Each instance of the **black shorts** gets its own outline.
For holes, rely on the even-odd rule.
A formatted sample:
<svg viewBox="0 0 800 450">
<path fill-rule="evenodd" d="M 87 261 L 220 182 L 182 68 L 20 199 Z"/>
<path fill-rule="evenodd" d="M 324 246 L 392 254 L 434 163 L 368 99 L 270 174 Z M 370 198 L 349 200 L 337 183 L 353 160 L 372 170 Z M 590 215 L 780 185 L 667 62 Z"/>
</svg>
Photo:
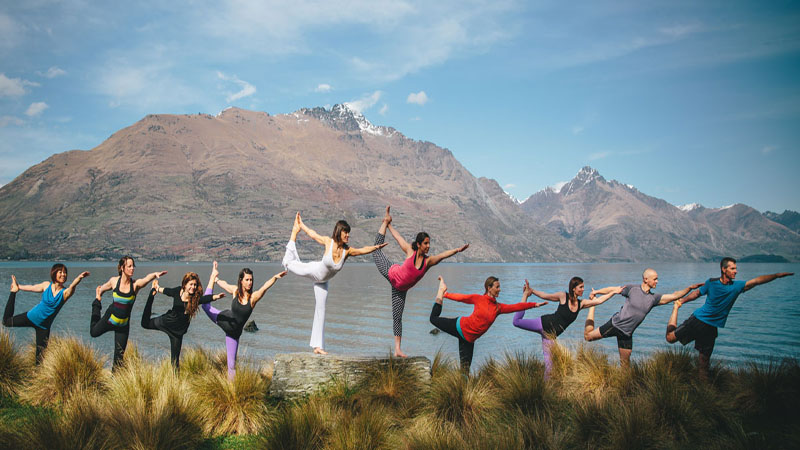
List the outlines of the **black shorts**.
<svg viewBox="0 0 800 450">
<path fill-rule="evenodd" d="M 715 340 L 718 335 L 717 327 L 705 323 L 698 319 L 692 315 L 679 326 L 678 326 L 674 333 L 678 340 L 684 345 L 695 340 L 695 347 L 700 353 L 710 357 L 715 344 Z"/>
<path fill-rule="evenodd" d="M 602 337 L 605 338 L 613 336 L 617 337 L 618 348 L 632 350 L 632 336 L 627 335 L 622 331 L 612 325 L 612 321 L 610 320 L 607 322 L 598 329 Z"/>
</svg>

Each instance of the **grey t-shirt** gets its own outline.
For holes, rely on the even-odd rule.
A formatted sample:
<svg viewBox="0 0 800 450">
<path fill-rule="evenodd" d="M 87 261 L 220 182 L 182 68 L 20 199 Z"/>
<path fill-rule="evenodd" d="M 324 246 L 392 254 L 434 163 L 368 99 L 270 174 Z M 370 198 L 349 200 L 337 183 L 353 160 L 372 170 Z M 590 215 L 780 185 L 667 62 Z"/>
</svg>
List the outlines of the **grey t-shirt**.
<svg viewBox="0 0 800 450">
<path fill-rule="evenodd" d="M 663 294 L 654 294 L 651 292 L 644 292 L 641 288 L 641 284 L 635 285 L 625 285 L 622 290 L 620 295 L 627 297 L 627 299 L 620 311 L 615 314 L 611 319 L 613 326 L 630 336 L 641 323 L 652 308 L 659 303 Z"/>
</svg>

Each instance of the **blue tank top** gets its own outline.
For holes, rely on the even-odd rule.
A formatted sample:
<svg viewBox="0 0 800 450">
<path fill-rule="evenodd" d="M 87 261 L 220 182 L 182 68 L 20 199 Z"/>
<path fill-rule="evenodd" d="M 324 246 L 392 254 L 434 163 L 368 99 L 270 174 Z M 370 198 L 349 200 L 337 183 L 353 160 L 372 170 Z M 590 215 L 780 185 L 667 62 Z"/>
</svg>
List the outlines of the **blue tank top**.
<svg viewBox="0 0 800 450">
<path fill-rule="evenodd" d="M 52 284 L 51 282 L 42 294 L 41 301 L 35 306 L 27 312 L 27 316 L 30 321 L 39 328 L 44 329 L 49 329 L 55 317 L 60 310 L 64 303 L 63 298 L 64 289 L 62 288 L 57 294 L 53 295 L 52 290 Z"/>
</svg>

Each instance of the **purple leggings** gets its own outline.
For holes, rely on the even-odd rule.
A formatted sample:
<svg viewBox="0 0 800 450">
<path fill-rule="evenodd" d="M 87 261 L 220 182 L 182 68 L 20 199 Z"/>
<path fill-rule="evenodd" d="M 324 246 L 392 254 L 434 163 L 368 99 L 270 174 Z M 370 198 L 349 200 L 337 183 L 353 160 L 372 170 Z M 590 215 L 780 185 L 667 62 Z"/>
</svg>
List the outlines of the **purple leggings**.
<svg viewBox="0 0 800 450">
<path fill-rule="evenodd" d="M 237 339 L 231 337 L 226 335 L 227 364 L 228 376 L 229 380 L 233 380 L 235 373 L 235 368 L 239 343 Z M 221 311 L 216 309 L 209 303 L 205 303 L 200 305 L 209 318 L 216 324 L 218 315 Z M 213 289 L 207 288 L 204 294 L 209 295 L 213 294 Z"/>
<path fill-rule="evenodd" d="M 535 332 L 540 334 L 542 339 L 542 347 L 545 366 L 545 379 L 549 378 L 550 372 L 552 367 L 551 356 L 551 347 L 554 343 L 554 341 L 547 338 L 542 326 L 541 316 L 533 319 L 523 319 L 525 311 L 518 311 L 513 318 L 513 326 L 526 330 Z"/>
</svg>

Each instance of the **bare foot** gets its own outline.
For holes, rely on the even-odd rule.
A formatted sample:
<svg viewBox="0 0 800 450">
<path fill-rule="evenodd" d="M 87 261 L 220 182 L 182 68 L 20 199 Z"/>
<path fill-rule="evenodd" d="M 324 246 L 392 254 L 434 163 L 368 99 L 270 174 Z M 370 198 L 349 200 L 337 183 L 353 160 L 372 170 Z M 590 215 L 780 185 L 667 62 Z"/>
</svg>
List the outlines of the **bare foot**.
<svg viewBox="0 0 800 450">
<path fill-rule="evenodd" d="M 407 358 L 409 356 L 403 352 L 398 348 L 396 348 L 394 354 L 395 357 L 403 358 Z"/>
<path fill-rule="evenodd" d="M 390 214 L 390 206 L 387 205 L 384 218 L 383 221 L 384 224 L 388 225 L 392 222 L 392 218 Z"/>
<path fill-rule="evenodd" d="M 10 288 L 10 292 L 18 292 L 19 290 L 19 286 L 16 279 L 14 275 L 11 275 L 12 281 Z"/>
<path fill-rule="evenodd" d="M 293 225 L 291 234 L 290 241 L 296 241 L 297 236 L 301 229 L 300 222 L 300 217 L 299 212 L 297 212 L 295 218 Z"/>
<path fill-rule="evenodd" d="M 313 349 L 313 353 L 316 354 L 322 355 L 326 355 L 329 353 L 320 348 L 321 347 L 316 347 Z"/>
<path fill-rule="evenodd" d="M 446 291 L 447 291 L 447 287 L 442 277 L 440 276 L 438 277 L 439 281 L 439 285 L 436 297 L 436 303 L 441 304 L 442 304 L 443 300 L 443 296 Z"/>
<path fill-rule="evenodd" d="M 96 300 L 101 301 L 102 296 L 101 287 L 102 286 L 97 286 L 96 289 Z"/>
</svg>

